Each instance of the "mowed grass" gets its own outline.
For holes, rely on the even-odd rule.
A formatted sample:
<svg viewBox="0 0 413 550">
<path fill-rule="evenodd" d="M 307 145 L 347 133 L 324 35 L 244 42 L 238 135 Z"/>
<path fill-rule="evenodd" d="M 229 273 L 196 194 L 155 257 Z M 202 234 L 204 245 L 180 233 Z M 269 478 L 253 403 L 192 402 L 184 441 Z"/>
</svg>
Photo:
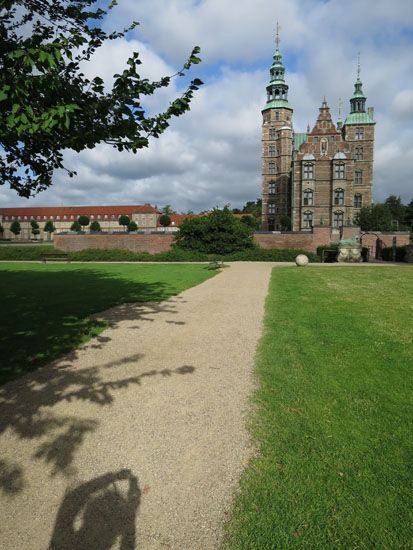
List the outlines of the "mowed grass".
<svg viewBox="0 0 413 550">
<path fill-rule="evenodd" d="M 257 362 L 258 387 L 255 397 L 255 410 L 251 428 L 257 444 L 257 455 L 247 467 L 227 530 L 226 548 L 263 550 L 301 548 L 390 549 L 413 548 L 412 507 L 413 409 L 412 405 L 413 329 L 413 269 L 408 267 L 324 268 L 313 267 L 304 269 L 278 268 L 274 270 L 266 305 L 265 331 L 259 347 Z"/>
<path fill-rule="evenodd" d="M 213 276 L 204 265 L 184 265 L 76 264 L 23 264 L 1 263 L 0 268 L 2 287 L 0 299 L 1 322 L 0 345 L 0 384 L 37 368 L 84 343 L 104 330 L 108 324 L 88 318 L 92 314 L 100 312 L 119 304 L 130 302 L 158 302 L 166 299 Z"/>
</svg>

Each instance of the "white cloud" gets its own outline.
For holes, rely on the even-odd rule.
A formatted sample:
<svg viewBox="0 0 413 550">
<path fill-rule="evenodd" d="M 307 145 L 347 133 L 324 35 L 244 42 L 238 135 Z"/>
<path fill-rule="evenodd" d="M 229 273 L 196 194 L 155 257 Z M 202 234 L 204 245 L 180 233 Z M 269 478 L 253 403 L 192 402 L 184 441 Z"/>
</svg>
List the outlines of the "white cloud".
<svg viewBox="0 0 413 550">
<path fill-rule="evenodd" d="M 412 34 L 408 32 L 413 22 L 410 0 L 347 0 L 239 0 L 235 1 L 208 0 L 122 0 L 105 23 L 108 28 L 121 28 L 134 19 L 142 22 L 130 39 L 108 43 L 99 50 L 86 70 L 89 76 L 101 75 L 109 85 L 113 74 L 120 71 L 132 51 L 139 51 L 143 60 L 141 75 L 153 79 L 175 72 L 193 46 L 200 44 L 204 63 L 193 68 L 190 75 L 199 76 L 207 83 L 196 95 L 189 113 L 173 121 L 167 132 L 136 155 L 121 153 L 104 145 L 78 155 L 67 152 L 67 165 L 78 170 L 78 177 L 69 180 L 64 173 L 57 174 L 55 186 L 30 201 L 34 204 L 154 202 L 160 205 L 169 203 L 179 210 L 198 210 L 230 202 L 236 207 L 260 195 L 261 149 L 260 144 L 261 110 L 265 102 L 265 88 L 274 47 L 274 30 L 277 18 L 282 26 L 281 47 L 286 65 L 295 130 L 302 131 L 315 123 L 322 98 L 326 95 L 335 121 L 337 117 L 339 97 L 343 99 L 343 118 L 348 111 L 356 74 L 357 52 L 361 50 L 363 87 L 370 104 L 376 107 L 375 200 L 381 200 L 391 193 L 400 194 L 406 200 L 412 199 L 411 168 L 413 161 L 412 137 L 413 79 Z M 177 78 L 170 87 L 147 99 L 146 104 L 151 111 L 163 110 L 179 92 L 182 82 Z M 0 198 L 3 204 L 29 203 L 2 188 Z"/>
</svg>

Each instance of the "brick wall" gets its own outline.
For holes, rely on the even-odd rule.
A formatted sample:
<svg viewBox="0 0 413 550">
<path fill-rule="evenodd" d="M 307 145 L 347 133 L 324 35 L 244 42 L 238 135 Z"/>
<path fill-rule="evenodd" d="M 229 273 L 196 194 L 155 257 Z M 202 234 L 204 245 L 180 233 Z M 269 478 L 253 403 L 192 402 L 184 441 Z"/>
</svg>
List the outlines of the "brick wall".
<svg viewBox="0 0 413 550">
<path fill-rule="evenodd" d="M 103 235 L 74 235 L 55 235 L 54 244 L 55 248 L 68 252 L 89 249 L 121 249 L 136 252 L 147 252 L 152 254 L 167 251 L 171 248 L 174 238 L 171 234 L 160 234 L 156 235 L 152 234 L 144 235 L 145 234 L 131 235 L 127 234 Z"/>
<path fill-rule="evenodd" d="M 328 244 L 331 242 L 331 229 L 328 227 L 314 227 L 312 232 L 298 232 L 266 234 L 255 234 L 254 238 L 256 243 L 263 248 L 267 249 L 282 248 L 300 248 L 315 253 L 318 246 Z"/>
</svg>

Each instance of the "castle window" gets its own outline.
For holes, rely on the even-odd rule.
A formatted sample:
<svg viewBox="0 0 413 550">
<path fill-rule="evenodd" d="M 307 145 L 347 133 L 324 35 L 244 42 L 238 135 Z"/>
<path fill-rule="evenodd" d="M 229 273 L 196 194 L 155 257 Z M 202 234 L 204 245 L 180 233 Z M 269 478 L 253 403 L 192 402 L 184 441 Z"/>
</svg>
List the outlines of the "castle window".
<svg viewBox="0 0 413 550">
<path fill-rule="evenodd" d="M 355 148 L 355 160 L 363 160 L 363 147 L 359 146 Z"/>
<path fill-rule="evenodd" d="M 314 164 L 312 163 L 304 163 L 303 168 L 303 179 L 307 179 L 306 180 L 315 178 L 314 177 Z"/>
<path fill-rule="evenodd" d="M 276 210 L 275 209 L 275 204 L 273 203 L 269 203 L 268 206 L 268 214 L 270 215 L 274 215 Z"/>
<path fill-rule="evenodd" d="M 364 128 L 360 128 L 358 127 L 355 132 L 355 138 L 356 140 L 360 140 L 364 139 Z"/>
<path fill-rule="evenodd" d="M 310 189 L 305 189 L 303 193 L 303 204 L 306 206 L 312 206 L 313 204 L 313 191 Z"/>
<path fill-rule="evenodd" d="M 344 212 L 342 211 L 335 211 L 333 214 L 333 227 L 338 228 L 339 228 L 343 227 L 344 221 Z"/>
<path fill-rule="evenodd" d="M 344 205 L 344 189 L 339 188 L 334 190 L 334 205 Z"/>
<path fill-rule="evenodd" d="M 324 137 L 321 141 L 320 148 L 321 154 L 326 154 L 327 152 L 328 144 L 326 139 Z"/>
<path fill-rule="evenodd" d="M 362 174 L 363 174 L 361 170 L 356 170 L 355 173 L 355 184 L 358 185 L 362 185 L 362 178 L 363 180 Z"/>
<path fill-rule="evenodd" d="M 273 157 L 277 155 L 277 153 L 276 146 L 274 145 L 270 145 L 269 148 L 269 156 Z"/>
<path fill-rule="evenodd" d="M 329 135 L 328 140 L 330 143 L 335 142 L 335 138 L 334 136 L 330 136 Z"/>
<path fill-rule="evenodd" d="M 361 208 L 362 206 L 362 196 L 361 194 L 357 194 L 355 195 L 354 196 L 354 208 Z"/>
<path fill-rule="evenodd" d="M 278 122 L 280 119 L 280 114 L 278 111 L 275 113 L 275 117 Z"/>
<path fill-rule="evenodd" d="M 276 134 L 276 130 L 275 128 L 271 128 L 269 131 L 269 139 L 272 140 L 276 139 L 277 135 Z"/>
<path fill-rule="evenodd" d="M 310 211 L 305 211 L 303 214 L 303 227 L 306 229 L 311 229 L 313 225 L 313 213 Z"/>
<path fill-rule="evenodd" d="M 318 142 L 318 137 L 314 137 L 313 139 L 313 143 L 317 144 Z"/>
<path fill-rule="evenodd" d="M 335 178 L 338 179 L 344 179 L 345 175 L 345 167 L 344 163 L 336 163 L 335 166 Z"/>
<path fill-rule="evenodd" d="M 275 194 L 276 190 L 276 182 L 272 180 L 269 183 L 269 194 Z"/>
<path fill-rule="evenodd" d="M 275 162 L 270 162 L 269 165 L 269 174 L 274 175 L 277 173 L 277 169 L 276 164 Z"/>
</svg>

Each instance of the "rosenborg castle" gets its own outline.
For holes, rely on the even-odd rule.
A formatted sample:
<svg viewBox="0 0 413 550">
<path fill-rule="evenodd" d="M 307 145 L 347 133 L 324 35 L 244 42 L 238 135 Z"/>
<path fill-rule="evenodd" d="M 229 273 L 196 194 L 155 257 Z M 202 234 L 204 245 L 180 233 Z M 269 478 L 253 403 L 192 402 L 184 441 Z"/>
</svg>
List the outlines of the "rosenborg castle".
<svg viewBox="0 0 413 550">
<path fill-rule="evenodd" d="M 271 231 L 289 228 L 295 231 L 310 231 L 313 226 L 325 225 L 338 229 L 352 224 L 360 208 L 371 204 L 372 198 L 374 133 L 373 107 L 366 110 L 366 97 L 363 92 L 359 66 L 354 92 L 350 100 L 350 113 L 344 121 L 333 122 L 329 108 L 325 99 L 320 107 L 318 117 L 312 130 L 308 127 L 306 133 L 298 133 L 293 130 L 293 110 L 288 100 L 288 86 L 285 80 L 285 72 L 277 36 L 277 47 L 270 73 L 270 81 L 267 87 L 267 103 L 262 112 L 262 181 L 263 229 Z"/>
</svg>

